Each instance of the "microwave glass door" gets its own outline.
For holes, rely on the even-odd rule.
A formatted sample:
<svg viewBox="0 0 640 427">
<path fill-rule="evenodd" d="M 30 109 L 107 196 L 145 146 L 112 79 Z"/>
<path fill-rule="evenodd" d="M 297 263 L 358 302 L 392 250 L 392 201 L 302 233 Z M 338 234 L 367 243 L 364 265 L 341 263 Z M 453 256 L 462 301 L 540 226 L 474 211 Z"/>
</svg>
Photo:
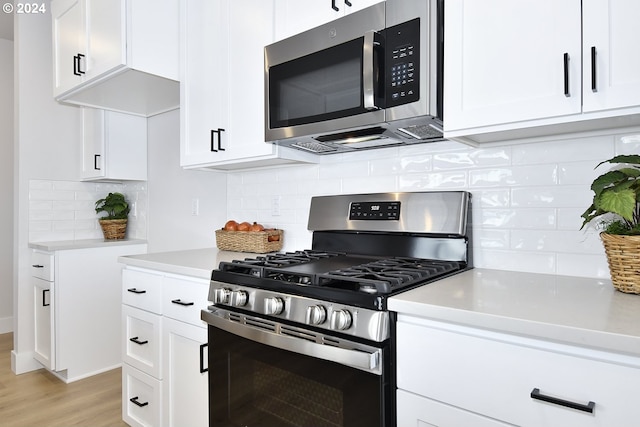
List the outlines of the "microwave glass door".
<svg viewBox="0 0 640 427">
<path fill-rule="evenodd" d="M 269 72 L 269 99 L 270 125 L 272 129 L 318 122 L 359 114 L 367 111 L 363 105 L 363 50 L 364 36 L 357 39 L 270 67 Z"/>
</svg>

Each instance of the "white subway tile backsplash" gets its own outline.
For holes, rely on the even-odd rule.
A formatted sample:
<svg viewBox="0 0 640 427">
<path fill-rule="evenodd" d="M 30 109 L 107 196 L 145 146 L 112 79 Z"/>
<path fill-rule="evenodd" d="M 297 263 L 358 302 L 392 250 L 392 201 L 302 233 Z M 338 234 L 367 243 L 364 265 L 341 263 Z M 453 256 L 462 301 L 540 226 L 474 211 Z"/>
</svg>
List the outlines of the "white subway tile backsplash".
<svg viewBox="0 0 640 427">
<path fill-rule="evenodd" d="M 98 216 L 95 211 L 95 202 L 104 197 L 110 192 L 122 192 L 130 203 L 135 201 L 137 205 L 136 216 L 130 215 L 127 234 L 131 238 L 146 239 L 146 219 L 147 200 L 146 183 L 140 182 L 122 184 L 66 181 L 30 180 L 29 185 L 29 241 L 34 242 L 102 238 L 102 232 L 98 222 Z"/>
<path fill-rule="evenodd" d="M 311 246 L 311 234 L 306 228 L 310 198 L 315 195 L 402 191 L 465 190 L 472 192 L 474 264 L 479 267 L 556 274 L 565 274 L 605 278 L 609 276 L 603 249 L 596 230 L 579 230 L 582 223 L 580 216 L 592 201 L 591 181 L 607 169 L 609 165 L 593 170 L 597 164 L 618 154 L 637 154 L 640 150 L 640 132 L 618 132 L 608 135 L 583 137 L 565 136 L 542 142 L 473 148 L 451 141 L 367 151 L 351 154 L 321 157 L 319 164 L 253 171 L 248 170 L 229 173 L 227 181 L 227 215 L 234 218 L 258 218 L 265 223 L 285 229 L 284 250 L 293 250 Z M 280 216 L 272 215 L 271 198 L 280 197 Z M 258 186 L 262 191 L 246 190 L 247 186 Z"/>
</svg>

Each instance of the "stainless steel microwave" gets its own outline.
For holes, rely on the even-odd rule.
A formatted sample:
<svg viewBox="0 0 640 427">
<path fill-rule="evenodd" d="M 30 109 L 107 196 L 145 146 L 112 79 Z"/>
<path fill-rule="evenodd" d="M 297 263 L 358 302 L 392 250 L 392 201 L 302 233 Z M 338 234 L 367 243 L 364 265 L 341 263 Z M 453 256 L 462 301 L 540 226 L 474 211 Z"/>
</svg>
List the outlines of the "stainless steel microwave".
<svg viewBox="0 0 640 427">
<path fill-rule="evenodd" d="M 386 0 L 331 22 L 266 46 L 264 51 L 265 71 L 265 141 L 321 154 L 329 154 L 401 144 L 412 144 L 442 140 L 443 26 L 443 0 Z"/>
</svg>

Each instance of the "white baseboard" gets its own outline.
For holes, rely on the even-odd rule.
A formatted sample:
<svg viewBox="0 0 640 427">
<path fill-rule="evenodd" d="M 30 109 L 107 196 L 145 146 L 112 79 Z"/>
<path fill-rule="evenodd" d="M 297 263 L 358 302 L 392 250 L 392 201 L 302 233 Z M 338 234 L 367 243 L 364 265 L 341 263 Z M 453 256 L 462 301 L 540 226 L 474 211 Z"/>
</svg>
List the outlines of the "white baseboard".
<svg viewBox="0 0 640 427">
<path fill-rule="evenodd" d="M 0 334 L 3 334 L 8 333 L 13 331 L 13 317 L 3 317 L 5 318 L 0 318 Z"/>
<path fill-rule="evenodd" d="M 32 351 L 17 353 L 12 349 L 11 356 L 11 368 L 13 372 L 17 375 L 36 370 L 43 368 L 43 366 L 39 362 L 34 359 L 34 352 Z"/>
</svg>

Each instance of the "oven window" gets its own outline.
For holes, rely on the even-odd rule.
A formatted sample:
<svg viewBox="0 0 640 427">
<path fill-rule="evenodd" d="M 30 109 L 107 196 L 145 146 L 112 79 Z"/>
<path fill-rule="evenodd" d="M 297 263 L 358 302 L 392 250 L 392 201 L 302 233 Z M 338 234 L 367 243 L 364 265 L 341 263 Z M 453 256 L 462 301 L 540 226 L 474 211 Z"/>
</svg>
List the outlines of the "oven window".
<svg viewBox="0 0 640 427">
<path fill-rule="evenodd" d="M 210 326 L 209 331 L 209 374 L 210 426 L 229 427 L 233 426 L 252 427 L 381 427 L 385 425 L 383 405 L 384 394 L 390 391 L 380 376 L 349 367 L 257 343 Z"/>
<path fill-rule="evenodd" d="M 271 128 L 276 128 L 317 122 L 357 114 L 364 112 L 362 90 L 362 63 L 363 37 L 291 61 L 270 67 L 269 72 L 269 107 Z"/>
</svg>

